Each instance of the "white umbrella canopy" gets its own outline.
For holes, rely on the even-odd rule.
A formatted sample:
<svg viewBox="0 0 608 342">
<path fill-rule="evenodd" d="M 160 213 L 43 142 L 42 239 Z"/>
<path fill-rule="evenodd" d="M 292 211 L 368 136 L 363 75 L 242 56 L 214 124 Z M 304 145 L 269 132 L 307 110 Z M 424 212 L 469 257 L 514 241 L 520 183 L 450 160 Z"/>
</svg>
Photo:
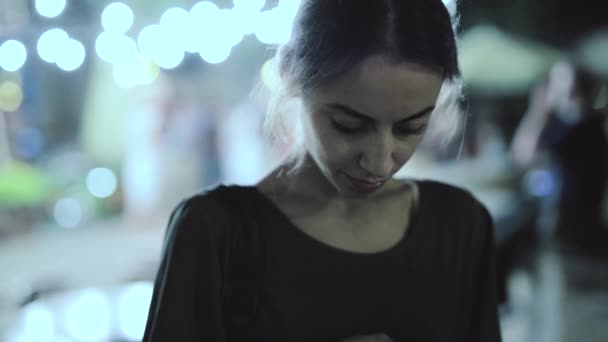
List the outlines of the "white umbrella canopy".
<svg viewBox="0 0 608 342">
<path fill-rule="evenodd" d="M 501 31 L 493 26 L 481 25 L 472 28 L 463 33 L 460 40 L 460 64 L 464 79 L 471 92 L 492 95 L 500 95 L 519 94 L 528 92 L 531 86 L 546 73 L 549 69 L 560 57 L 560 52 L 549 47 L 530 41 L 523 40 Z"/>
</svg>

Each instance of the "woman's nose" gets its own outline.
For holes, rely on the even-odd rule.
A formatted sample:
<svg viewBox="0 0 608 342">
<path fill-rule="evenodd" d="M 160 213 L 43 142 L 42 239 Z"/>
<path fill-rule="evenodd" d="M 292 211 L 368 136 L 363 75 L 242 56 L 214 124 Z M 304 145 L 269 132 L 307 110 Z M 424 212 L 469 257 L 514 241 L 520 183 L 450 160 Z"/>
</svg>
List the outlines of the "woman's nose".
<svg viewBox="0 0 608 342">
<path fill-rule="evenodd" d="M 382 179 L 390 177 L 394 167 L 395 162 L 394 159 L 394 146 L 390 139 L 383 138 L 383 139 L 369 144 L 362 153 L 359 161 L 360 167 L 364 169 L 364 171 L 368 173 L 367 177 L 380 178 Z"/>
</svg>

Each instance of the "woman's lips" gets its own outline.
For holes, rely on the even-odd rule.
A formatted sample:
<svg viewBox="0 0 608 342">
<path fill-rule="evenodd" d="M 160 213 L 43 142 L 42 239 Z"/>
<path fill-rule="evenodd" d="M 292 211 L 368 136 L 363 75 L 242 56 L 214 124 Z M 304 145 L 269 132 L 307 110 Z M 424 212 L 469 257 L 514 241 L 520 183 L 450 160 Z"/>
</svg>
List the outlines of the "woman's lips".
<svg viewBox="0 0 608 342">
<path fill-rule="evenodd" d="M 356 178 L 349 175 L 345 174 L 347 178 L 358 192 L 365 193 L 370 193 L 375 191 L 382 187 L 387 180 L 372 180 Z"/>
</svg>

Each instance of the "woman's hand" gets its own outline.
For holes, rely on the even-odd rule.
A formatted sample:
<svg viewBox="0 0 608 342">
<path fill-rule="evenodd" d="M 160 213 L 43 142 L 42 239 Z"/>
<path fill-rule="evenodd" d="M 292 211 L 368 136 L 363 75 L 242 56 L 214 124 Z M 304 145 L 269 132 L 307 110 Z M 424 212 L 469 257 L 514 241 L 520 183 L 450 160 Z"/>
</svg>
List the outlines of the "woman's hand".
<svg viewBox="0 0 608 342">
<path fill-rule="evenodd" d="M 393 341 L 388 335 L 381 333 L 377 334 L 351 337 L 341 341 L 342 342 L 393 342 Z"/>
</svg>

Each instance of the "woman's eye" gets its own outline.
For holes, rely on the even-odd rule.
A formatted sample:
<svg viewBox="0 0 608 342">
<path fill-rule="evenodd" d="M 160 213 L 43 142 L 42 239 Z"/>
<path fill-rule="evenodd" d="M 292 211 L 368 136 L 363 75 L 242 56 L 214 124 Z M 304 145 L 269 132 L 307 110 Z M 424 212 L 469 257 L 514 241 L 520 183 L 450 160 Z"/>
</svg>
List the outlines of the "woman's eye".
<svg viewBox="0 0 608 342">
<path fill-rule="evenodd" d="M 425 124 L 414 126 L 398 126 L 394 129 L 398 135 L 423 135 L 426 130 L 427 126 L 426 122 Z"/>
<path fill-rule="evenodd" d="M 349 134 L 350 133 L 357 133 L 362 131 L 365 129 L 365 125 L 363 124 L 341 122 L 339 122 L 335 120 L 331 120 L 332 126 L 337 130 L 340 132 Z"/>
</svg>

